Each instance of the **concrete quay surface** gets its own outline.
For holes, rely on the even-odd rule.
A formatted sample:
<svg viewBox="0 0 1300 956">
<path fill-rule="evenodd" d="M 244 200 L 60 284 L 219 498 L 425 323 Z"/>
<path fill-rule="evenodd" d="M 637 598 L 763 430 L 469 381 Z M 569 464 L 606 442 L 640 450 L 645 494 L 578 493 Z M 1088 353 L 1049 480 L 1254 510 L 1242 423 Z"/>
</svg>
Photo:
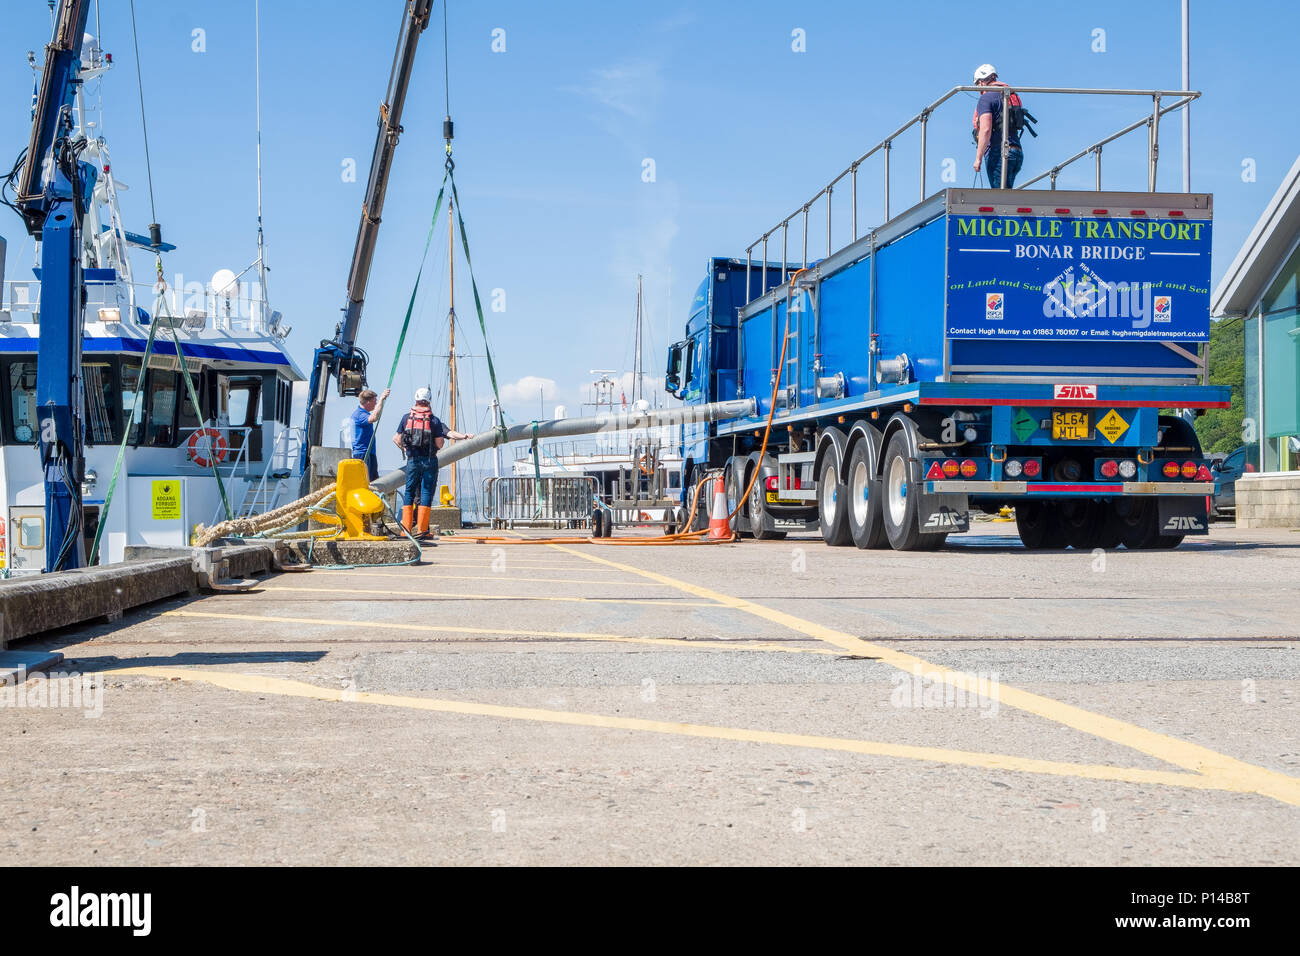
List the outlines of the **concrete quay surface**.
<svg viewBox="0 0 1300 956">
<path fill-rule="evenodd" d="M 31 699 L 0 698 L 5 786 L 0 792 L 0 845 L 9 864 L 946 864 L 1295 865 L 1300 859 L 1300 533 L 1221 526 L 1173 551 L 1026 553 L 1009 525 L 982 521 L 935 554 L 827 548 L 818 537 L 709 546 L 650 547 L 442 542 L 417 565 L 267 575 L 252 593 L 178 596 L 20 645 L 64 654 L 60 679 L 34 678 L 21 688 Z"/>
</svg>

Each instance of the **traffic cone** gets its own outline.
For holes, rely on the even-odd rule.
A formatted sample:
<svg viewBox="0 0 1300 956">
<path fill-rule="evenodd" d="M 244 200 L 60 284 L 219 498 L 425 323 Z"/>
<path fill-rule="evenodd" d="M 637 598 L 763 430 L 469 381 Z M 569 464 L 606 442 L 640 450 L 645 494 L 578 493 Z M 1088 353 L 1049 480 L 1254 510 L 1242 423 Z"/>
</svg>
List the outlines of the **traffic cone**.
<svg viewBox="0 0 1300 956">
<path fill-rule="evenodd" d="M 732 532 L 728 520 L 728 511 L 723 477 L 718 477 L 715 482 L 709 523 L 708 540 L 727 540 L 732 538 Z"/>
</svg>

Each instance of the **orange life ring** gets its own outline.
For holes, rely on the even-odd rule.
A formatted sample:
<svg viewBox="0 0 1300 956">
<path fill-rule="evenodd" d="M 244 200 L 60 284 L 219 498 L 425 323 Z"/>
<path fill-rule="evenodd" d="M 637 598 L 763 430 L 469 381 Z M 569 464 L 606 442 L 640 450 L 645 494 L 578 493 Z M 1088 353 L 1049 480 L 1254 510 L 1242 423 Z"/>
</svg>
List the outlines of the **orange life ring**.
<svg viewBox="0 0 1300 956">
<path fill-rule="evenodd" d="M 214 461 L 218 463 L 222 462 L 227 458 L 228 445 L 224 435 L 217 429 L 204 427 L 196 430 L 191 436 L 187 444 L 189 456 L 193 461 L 201 467 L 209 467 Z M 199 439 L 203 437 L 209 438 L 209 447 L 212 457 L 208 459 L 198 452 Z"/>
</svg>

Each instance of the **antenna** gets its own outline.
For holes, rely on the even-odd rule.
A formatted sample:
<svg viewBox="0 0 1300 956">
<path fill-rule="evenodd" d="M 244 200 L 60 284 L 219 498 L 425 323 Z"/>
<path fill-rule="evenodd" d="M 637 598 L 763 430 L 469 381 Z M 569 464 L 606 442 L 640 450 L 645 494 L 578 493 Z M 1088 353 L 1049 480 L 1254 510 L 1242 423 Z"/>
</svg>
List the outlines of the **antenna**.
<svg viewBox="0 0 1300 956">
<path fill-rule="evenodd" d="M 261 99 L 260 92 L 260 0 L 255 0 L 255 74 L 256 118 L 256 168 L 257 190 L 257 262 L 263 309 L 264 314 L 268 299 L 263 227 L 262 141 Z M 265 322 L 265 313 L 262 318 Z"/>
</svg>

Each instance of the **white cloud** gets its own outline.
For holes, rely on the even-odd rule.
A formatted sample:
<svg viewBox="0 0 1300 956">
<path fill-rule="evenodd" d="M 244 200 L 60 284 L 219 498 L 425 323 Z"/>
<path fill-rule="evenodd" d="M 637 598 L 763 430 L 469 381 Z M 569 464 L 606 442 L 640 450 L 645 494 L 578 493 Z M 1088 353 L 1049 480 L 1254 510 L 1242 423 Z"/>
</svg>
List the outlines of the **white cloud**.
<svg viewBox="0 0 1300 956">
<path fill-rule="evenodd" d="M 500 387 L 501 404 L 509 411 L 513 407 L 518 406 L 528 409 L 535 409 L 539 402 L 548 404 L 554 402 L 559 393 L 558 385 L 554 379 L 529 375 Z"/>
<path fill-rule="evenodd" d="M 611 67 L 594 69 L 588 72 L 587 81 L 584 85 L 563 87 L 563 91 L 576 94 L 625 116 L 640 121 L 647 120 L 659 102 L 663 88 L 662 70 L 660 63 L 649 60 L 631 60 Z"/>
</svg>

